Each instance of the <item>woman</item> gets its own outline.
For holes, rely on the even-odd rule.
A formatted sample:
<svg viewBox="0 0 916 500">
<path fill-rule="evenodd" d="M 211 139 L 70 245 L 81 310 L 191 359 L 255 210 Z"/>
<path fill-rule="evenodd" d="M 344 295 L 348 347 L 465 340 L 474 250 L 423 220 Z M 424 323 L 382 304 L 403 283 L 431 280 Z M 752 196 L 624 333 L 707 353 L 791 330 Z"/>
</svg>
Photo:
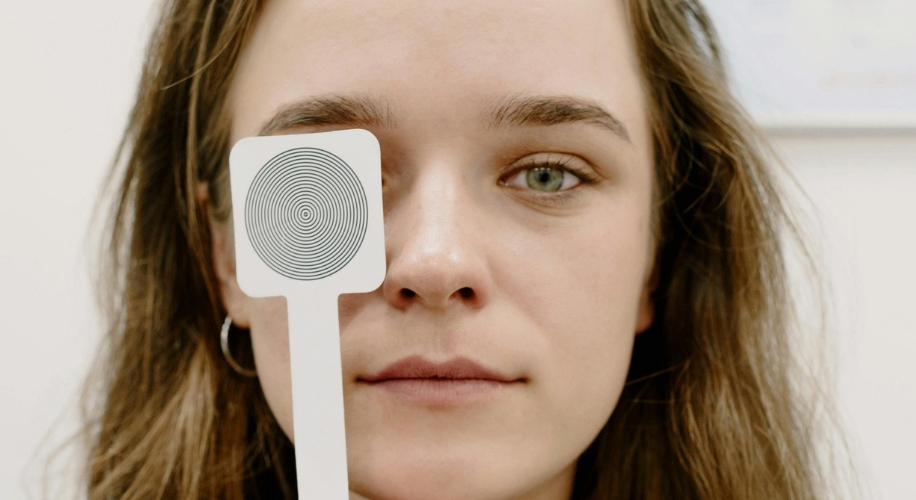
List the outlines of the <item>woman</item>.
<svg viewBox="0 0 916 500">
<path fill-rule="evenodd" d="M 126 165 L 113 220 L 110 356 L 103 368 L 107 383 L 90 459 L 89 498 L 281 498 L 295 495 L 285 301 L 246 297 L 235 281 L 227 164 L 231 144 L 246 136 L 366 127 L 381 142 L 388 269 L 384 284 L 373 293 L 342 296 L 339 303 L 350 487 L 352 498 L 405 499 L 818 498 L 824 481 L 813 450 L 811 408 L 803 403 L 788 344 L 790 313 L 779 233 L 787 222 L 772 176 L 746 118 L 727 93 L 714 32 L 696 1 L 644 0 L 402 2 L 169 0 L 153 37 L 122 153 Z M 450 398 L 417 397 L 379 374 L 405 358 L 426 364 L 415 380 L 447 393 L 434 375 L 468 359 L 492 372 L 498 388 Z M 221 350 L 221 325 L 233 345 Z"/>
</svg>

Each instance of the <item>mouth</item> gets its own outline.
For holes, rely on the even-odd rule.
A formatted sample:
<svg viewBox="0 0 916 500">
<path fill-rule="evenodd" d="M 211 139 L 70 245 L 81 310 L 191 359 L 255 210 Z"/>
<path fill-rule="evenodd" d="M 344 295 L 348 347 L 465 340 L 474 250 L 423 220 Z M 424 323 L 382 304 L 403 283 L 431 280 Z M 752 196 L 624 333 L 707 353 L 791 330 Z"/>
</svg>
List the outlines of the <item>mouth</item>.
<svg viewBox="0 0 916 500">
<path fill-rule="evenodd" d="M 470 359 L 462 357 L 454 358 L 443 363 L 434 363 L 420 356 L 408 356 L 388 366 L 376 374 L 358 377 L 357 381 L 379 390 L 404 402 L 426 406 L 444 407 L 475 403 L 491 402 L 505 395 L 507 388 L 527 382 L 525 378 L 514 378 L 484 366 Z"/>
</svg>

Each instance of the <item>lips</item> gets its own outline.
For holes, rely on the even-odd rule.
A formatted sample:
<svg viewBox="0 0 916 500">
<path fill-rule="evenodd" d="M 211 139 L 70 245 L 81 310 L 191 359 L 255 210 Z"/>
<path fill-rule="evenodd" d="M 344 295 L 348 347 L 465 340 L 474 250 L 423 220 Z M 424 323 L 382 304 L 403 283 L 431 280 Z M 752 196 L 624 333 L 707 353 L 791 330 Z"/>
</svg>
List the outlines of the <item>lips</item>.
<svg viewBox="0 0 916 500">
<path fill-rule="evenodd" d="M 489 369 L 470 359 L 463 357 L 455 358 L 443 363 L 433 363 L 418 355 L 414 355 L 402 359 L 388 366 L 377 374 L 359 377 L 360 381 L 371 383 L 407 379 L 460 380 L 482 380 L 508 383 L 519 381 L 496 371 Z"/>
<path fill-rule="evenodd" d="M 518 394 L 517 389 L 523 387 L 527 380 L 523 378 L 512 378 L 495 370 L 487 368 L 479 363 L 468 358 L 458 357 L 442 363 L 434 363 L 418 355 L 414 355 L 402 359 L 388 366 L 377 374 L 358 377 L 358 382 L 364 383 L 373 395 L 383 399 L 377 401 L 393 401 L 386 398 L 393 397 L 399 408 L 419 407 L 439 411 L 494 404 Z"/>
</svg>

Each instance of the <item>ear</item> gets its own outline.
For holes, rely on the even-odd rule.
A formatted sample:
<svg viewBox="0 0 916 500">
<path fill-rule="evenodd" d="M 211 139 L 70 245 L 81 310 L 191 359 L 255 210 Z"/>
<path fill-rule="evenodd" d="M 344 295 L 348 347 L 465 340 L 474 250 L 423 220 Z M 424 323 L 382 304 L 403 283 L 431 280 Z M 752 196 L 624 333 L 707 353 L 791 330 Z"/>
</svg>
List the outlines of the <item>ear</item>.
<svg viewBox="0 0 916 500">
<path fill-rule="evenodd" d="M 211 218 L 209 219 L 214 268 L 219 284 L 220 292 L 224 308 L 232 319 L 233 324 L 241 328 L 249 328 L 250 322 L 250 316 L 248 306 L 248 298 L 241 290 L 236 279 L 234 247 L 234 242 L 230 223 L 220 223 Z M 198 182 L 197 198 L 199 203 L 206 208 L 209 203 L 209 187 L 207 182 Z"/>
<path fill-rule="evenodd" d="M 657 288 L 659 279 L 658 266 L 653 263 L 651 271 L 644 284 L 640 300 L 637 319 L 636 330 L 637 334 L 641 333 L 648 329 L 653 323 L 655 314 L 655 308 L 654 295 Z"/>
</svg>

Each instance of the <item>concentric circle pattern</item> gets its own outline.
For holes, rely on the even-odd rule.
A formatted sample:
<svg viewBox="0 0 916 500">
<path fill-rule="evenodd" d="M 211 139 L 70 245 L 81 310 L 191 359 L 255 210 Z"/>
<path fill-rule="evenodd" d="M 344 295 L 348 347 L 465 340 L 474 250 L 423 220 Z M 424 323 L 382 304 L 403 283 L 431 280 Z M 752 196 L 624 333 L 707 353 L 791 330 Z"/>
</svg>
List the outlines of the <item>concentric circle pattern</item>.
<svg viewBox="0 0 916 500">
<path fill-rule="evenodd" d="M 333 275 L 347 265 L 360 248 L 366 234 L 368 215 L 366 196 L 360 181 L 349 165 L 331 152 L 315 148 L 294 148 L 279 154 L 266 163 L 258 172 L 249 189 L 245 205 L 245 225 L 249 238 L 256 253 L 269 268 L 287 278 L 304 281 L 318 280 Z"/>
</svg>

